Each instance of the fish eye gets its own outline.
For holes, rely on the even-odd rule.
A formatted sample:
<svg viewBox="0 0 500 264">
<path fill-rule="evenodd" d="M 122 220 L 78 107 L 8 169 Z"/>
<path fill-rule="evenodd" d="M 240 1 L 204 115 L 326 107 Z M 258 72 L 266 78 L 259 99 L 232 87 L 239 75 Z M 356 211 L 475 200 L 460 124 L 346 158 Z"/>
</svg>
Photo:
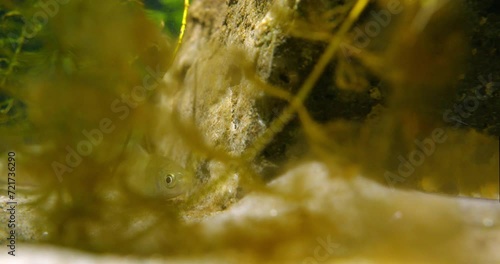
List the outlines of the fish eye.
<svg viewBox="0 0 500 264">
<path fill-rule="evenodd" d="M 172 184 L 170 183 L 174 182 L 174 175 L 170 174 L 169 173 L 165 179 L 165 182 L 168 184 Z"/>
<path fill-rule="evenodd" d="M 166 185 L 167 184 L 170 188 L 170 185 L 174 183 L 175 176 L 172 174 L 167 174 L 165 178 Z"/>
</svg>

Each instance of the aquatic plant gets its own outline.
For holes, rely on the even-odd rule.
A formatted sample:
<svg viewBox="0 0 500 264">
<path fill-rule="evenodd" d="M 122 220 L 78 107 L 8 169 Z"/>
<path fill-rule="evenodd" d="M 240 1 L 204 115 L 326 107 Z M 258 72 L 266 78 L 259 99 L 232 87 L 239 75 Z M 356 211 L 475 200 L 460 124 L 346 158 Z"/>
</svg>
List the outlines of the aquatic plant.
<svg viewBox="0 0 500 264">
<path fill-rule="evenodd" d="M 493 164 L 498 155 L 488 147 L 492 140 L 478 133 L 452 129 L 442 119 L 442 113 L 452 102 L 458 78 L 463 72 L 466 31 L 460 23 L 463 8 L 451 1 L 370 0 L 330 1 L 264 1 L 255 4 L 255 17 L 249 18 L 248 26 L 205 33 L 194 26 L 215 24 L 214 7 L 236 6 L 238 1 L 196 2 L 187 24 L 186 37 L 177 53 L 177 41 L 164 33 L 158 21 L 171 18 L 160 11 L 144 11 L 143 2 L 118 0 L 100 2 L 55 0 L 46 2 L 24 1 L 2 1 L 0 5 L 2 24 L 0 67 L 0 153 L 16 151 L 19 170 L 18 184 L 33 186 L 34 205 L 40 217 L 39 229 L 49 235 L 37 237 L 40 241 L 98 252 L 145 255 L 159 254 L 167 256 L 203 255 L 210 250 L 224 251 L 234 246 L 240 249 L 253 250 L 265 257 L 265 244 L 276 244 L 279 239 L 259 234 L 229 226 L 223 239 L 208 239 L 200 221 L 229 207 L 251 191 L 289 201 L 308 199 L 300 186 L 291 185 L 287 194 L 268 187 L 268 183 L 299 161 L 312 160 L 325 164 L 331 178 L 349 179 L 360 174 L 396 188 L 407 188 L 455 194 L 481 193 L 486 197 L 497 195 Z M 295 241 L 323 231 L 310 226 L 305 232 L 281 229 L 277 221 L 261 225 Z M 443 144 L 447 140 L 475 150 L 463 159 L 476 158 L 476 163 L 457 162 L 463 155 L 450 144 Z M 291 218 L 320 226 L 325 219 L 304 209 L 304 220 L 295 214 Z M 245 25 L 236 8 L 225 17 L 227 25 Z M 332 232 L 349 241 L 341 226 L 334 226 Z M 249 42 L 263 53 L 256 55 L 244 49 Z M 478 155 L 482 147 L 490 152 L 485 158 Z M 235 243 L 241 237 L 248 238 L 245 245 Z M 411 166 L 413 171 L 407 174 L 399 172 Z M 355 251 L 363 246 L 350 245 Z M 411 163 L 419 155 L 418 165 Z M 377 210 L 367 210 L 376 216 Z"/>
</svg>

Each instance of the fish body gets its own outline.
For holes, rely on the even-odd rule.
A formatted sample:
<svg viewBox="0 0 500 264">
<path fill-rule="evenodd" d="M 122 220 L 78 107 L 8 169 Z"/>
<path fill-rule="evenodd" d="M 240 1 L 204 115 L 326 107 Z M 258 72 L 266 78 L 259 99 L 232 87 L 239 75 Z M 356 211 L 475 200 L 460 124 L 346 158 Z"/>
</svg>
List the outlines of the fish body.
<svg viewBox="0 0 500 264">
<path fill-rule="evenodd" d="M 133 153 L 133 157 L 123 168 L 128 176 L 126 181 L 130 190 L 143 196 L 152 197 L 160 197 L 168 199 L 176 197 L 187 192 L 192 186 L 195 173 L 187 169 L 180 164 L 169 157 L 158 153 L 148 153 L 139 147 Z"/>
<path fill-rule="evenodd" d="M 152 188 L 155 195 L 167 198 L 172 198 L 187 192 L 192 187 L 193 181 L 193 173 L 184 168 L 176 162 L 166 157 L 155 154 L 151 154 L 145 172 L 145 177 L 150 178 L 150 187 Z"/>
</svg>

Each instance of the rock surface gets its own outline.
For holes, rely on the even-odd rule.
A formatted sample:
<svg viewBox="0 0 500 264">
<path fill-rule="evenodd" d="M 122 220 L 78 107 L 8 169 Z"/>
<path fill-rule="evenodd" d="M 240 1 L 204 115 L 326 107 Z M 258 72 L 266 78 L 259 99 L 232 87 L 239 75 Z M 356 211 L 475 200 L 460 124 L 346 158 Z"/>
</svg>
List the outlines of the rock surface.
<svg viewBox="0 0 500 264">
<path fill-rule="evenodd" d="M 409 191 L 392 190 L 358 176 L 349 181 L 333 176 L 340 171 L 317 162 L 309 162 L 292 169 L 269 184 L 271 192 L 263 193 L 251 193 L 223 212 L 207 217 L 199 222 L 203 235 L 211 244 L 213 250 L 210 254 L 178 256 L 166 259 L 158 256 L 146 259 L 105 255 L 94 255 L 45 245 L 25 244 L 38 235 L 27 224 L 36 225 L 37 221 L 33 215 L 26 214 L 28 206 L 20 204 L 19 209 L 21 235 L 18 241 L 26 241 L 17 245 L 16 257 L 11 257 L 4 251 L 0 258 L 1 263 L 65 263 L 77 260 L 81 263 L 145 263 L 159 263 L 166 261 L 173 263 L 257 263 L 264 260 L 274 263 L 467 263 L 495 263 L 500 261 L 500 255 L 497 249 L 500 244 L 500 207 L 498 201 L 449 197 Z"/>
</svg>

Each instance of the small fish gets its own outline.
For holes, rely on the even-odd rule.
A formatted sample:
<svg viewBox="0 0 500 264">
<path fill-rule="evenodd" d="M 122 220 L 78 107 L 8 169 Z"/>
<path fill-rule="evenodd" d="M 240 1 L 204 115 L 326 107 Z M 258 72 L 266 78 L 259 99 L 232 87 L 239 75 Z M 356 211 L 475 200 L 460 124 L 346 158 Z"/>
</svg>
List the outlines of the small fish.
<svg viewBox="0 0 500 264">
<path fill-rule="evenodd" d="M 155 195 L 167 198 L 173 198 L 187 192 L 192 187 L 193 181 L 193 173 L 184 168 L 179 164 L 166 157 L 156 154 L 149 154 L 150 159 L 145 170 L 145 177 L 150 179 L 149 183 L 155 186 Z"/>
<path fill-rule="evenodd" d="M 127 140 L 129 159 L 124 165 L 123 169 L 128 176 L 126 179 L 127 184 L 131 190 L 145 196 L 152 197 L 160 197 L 168 199 L 176 197 L 187 192 L 192 186 L 194 182 L 194 171 L 187 169 L 177 162 L 166 156 L 161 154 L 150 146 L 148 139 L 145 144 L 137 144 L 130 140 L 132 134 L 129 134 Z"/>
</svg>

